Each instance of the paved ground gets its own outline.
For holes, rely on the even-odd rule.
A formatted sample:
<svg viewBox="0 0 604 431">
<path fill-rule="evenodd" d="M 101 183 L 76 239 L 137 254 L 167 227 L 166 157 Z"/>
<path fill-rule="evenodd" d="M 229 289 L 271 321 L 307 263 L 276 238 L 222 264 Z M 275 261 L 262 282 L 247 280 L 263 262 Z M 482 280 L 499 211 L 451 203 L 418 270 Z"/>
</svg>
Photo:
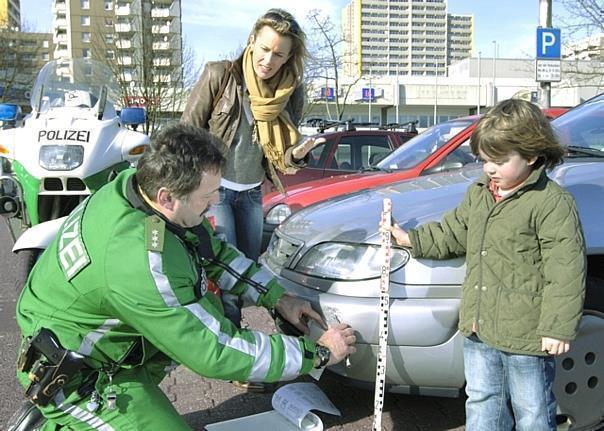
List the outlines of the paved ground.
<svg viewBox="0 0 604 431">
<path fill-rule="evenodd" d="M 194 430 L 203 430 L 206 424 L 269 410 L 271 394 L 258 394 L 243 392 L 229 383 L 200 378 L 183 367 L 179 367 L 162 383 L 162 387 Z M 8 419 L 22 401 L 22 390 L 15 380 L 15 359 L 18 343 L 18 333 L 14 317 L 15 297 L 13 284 L 16 260 L 10 251 L 11 242 L 0 219 L 0 420 L 0 430 L 5 430 Z M 383 430 L 422 430 L 426 431 L 463 430 L 464 417 L 463 400 L 396 395 L 387 395 L 384 409 Z M 371 429 L 373 409 L 373 392 L 348 387 L 336 378 L 325 373 L 318 384 L 342 413 L 342 418 L 319 413 L 327 430 L 363 431 Z M 275 330 L 270 317 L 262 310 L 252 308 L 244 310 L 245 321 L 248 325 L 268 331 Z"/>
</svg>

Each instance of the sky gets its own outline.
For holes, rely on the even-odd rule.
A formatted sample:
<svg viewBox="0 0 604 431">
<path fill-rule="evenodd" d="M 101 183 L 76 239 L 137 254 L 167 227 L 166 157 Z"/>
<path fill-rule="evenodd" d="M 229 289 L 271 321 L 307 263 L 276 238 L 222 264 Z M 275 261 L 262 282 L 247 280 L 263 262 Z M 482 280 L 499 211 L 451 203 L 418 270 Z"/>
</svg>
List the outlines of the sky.
<svg viewBox="0 0 604 431">
<path fill-rule="evenodd" d="M 187 44 L 194 49 L 197 63 L 231 57 L 244 45 L 252 25 L 256 19 L 271 7 L 281 7 L 291 12 L 300 21 L 303 28 L 310 27 L 304 18 L 311 9 L 318 9 L 329 15 L 334 23 L 339 24 L 341 10 L 350 0 L 182 0 L 182 13 L 183 35 Z M 493 57 L 496 42 L 498 57 L 509 58 L 534 58 L 535 50 L 536 28 L 539 22 L 539 0 L 448 0 L 448 12 L 455 14 L 474 14 L 474 56 L 481 52 L 482 57 Z M 50 31 L 52 23 L 51 0 L 21 0 L 21 19 L 36 31 Z M 553 2 L 553 12 L 556 17 L 556 2 Z M 556 27 L 555 17 L 552 25 Z"/>
</svg>

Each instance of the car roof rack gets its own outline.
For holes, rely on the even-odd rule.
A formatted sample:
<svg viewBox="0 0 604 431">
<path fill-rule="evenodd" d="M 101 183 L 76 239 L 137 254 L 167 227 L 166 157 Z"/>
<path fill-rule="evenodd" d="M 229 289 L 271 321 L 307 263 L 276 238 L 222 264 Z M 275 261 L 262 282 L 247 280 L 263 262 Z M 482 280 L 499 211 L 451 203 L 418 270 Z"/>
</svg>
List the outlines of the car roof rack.
<svg viewBox="0 0 604 431">
<path fill-rule="evenodd" d="M 415 120 L 416 121 L 411 121 L 404 123 L 389 123 L 381 127 L 382 129 L 387 130 L 399 130 L 410 133 L 418 133 L 417 127 L 416 127 L 419 121 Z"/>
</svg>

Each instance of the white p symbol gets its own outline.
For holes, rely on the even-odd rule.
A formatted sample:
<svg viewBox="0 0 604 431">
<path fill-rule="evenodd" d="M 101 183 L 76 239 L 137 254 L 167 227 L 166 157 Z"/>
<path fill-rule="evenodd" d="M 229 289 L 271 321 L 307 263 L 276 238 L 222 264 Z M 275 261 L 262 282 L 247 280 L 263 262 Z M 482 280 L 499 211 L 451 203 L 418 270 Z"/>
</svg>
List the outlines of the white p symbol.
<svg viewBox="0 0 604 431">
<path fill-rule="evenodd" d="M 541 55 L 545 56 L 547 53 L 547 48 L 555 45 L 556 41 L 556 38 L 554 33 L 548 32 L 543 32 L 542 35 L 542 42 L 541 46 L 542 50 Z"/>
</svg>

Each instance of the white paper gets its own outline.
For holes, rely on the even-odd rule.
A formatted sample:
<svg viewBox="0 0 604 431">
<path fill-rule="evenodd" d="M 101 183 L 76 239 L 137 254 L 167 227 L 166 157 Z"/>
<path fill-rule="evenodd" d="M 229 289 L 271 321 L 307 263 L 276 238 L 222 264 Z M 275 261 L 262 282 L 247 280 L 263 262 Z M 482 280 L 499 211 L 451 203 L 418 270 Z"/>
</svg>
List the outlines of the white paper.
<svg viewBox="0 0 604 431">
<path fill-rule="evenodd" d="M 315 383 L 293 383 L 281 387 L 273 394 L 272 403 L 274 410 L 218 423 L 210 424 L 205 427 L 207 431 L 265 431 L 269 430 L 290 431 L 323 431 L 323 424 L 320 418 L 310 410 L 316 410 L 340 416 L 340 412 Z"/>
<path fill-rule="evenodd" d="M 336 408 L 322 391 L 313 383 L 293 383 L 281 387 L 275 393 L 272 398 L 272 407 L 291 422 L 297 425 L 298 429 L 312 431 L 323 431 L 323 424 L 319 417 L 312 413 L 311 410 L 317 410 L 334 415 L 341 415 L 340 411 Z"/>
</svg>

